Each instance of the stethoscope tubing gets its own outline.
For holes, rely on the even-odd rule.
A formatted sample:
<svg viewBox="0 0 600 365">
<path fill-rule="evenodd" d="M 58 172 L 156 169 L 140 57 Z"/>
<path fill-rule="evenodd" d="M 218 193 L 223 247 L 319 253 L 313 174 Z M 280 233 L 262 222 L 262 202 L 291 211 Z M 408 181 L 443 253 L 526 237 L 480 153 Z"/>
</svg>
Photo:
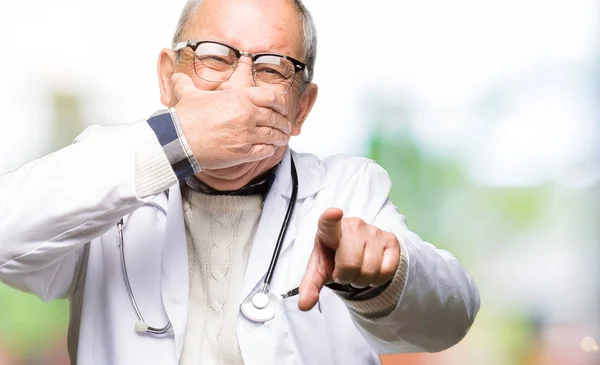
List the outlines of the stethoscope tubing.
<svg viewBox="0 0 600 365">
<path fill-rule="evenodd" d="M 291 217 L 293 213 L 298 191 L 298 178 L 297 171 L 293 159 L 290 155 L 292 183 L 292 192 L 290 200 L 282 226 L 280 230 L 276 245 L 264 280 L 262 292 L 265 293 L 267 292 L 274 274 L 274 273 L 281 249 L 283 245 L 283 241 L 290 223 Z"/>
<path fill-rule="evenodd" d="M 269 287 L 279 258 L 285 236 L 291 220 L 297 198 L 298 190 L 298 176 L 294 161 L 290 155 L 292 186 L 292 192 L 286 213 L 278 237 L 274 250 L 265 278 L 261 292 L 265 294 L 269 291 Z M 170 320 L 163 328 L 150 327 L 145 321 L 135 299 L 129 279 L 127 269 L 124 248 L 124 235 L 123 231 L 124 225 L 124 220 L 122 217 L 117 224 L 118 235 L 121 264 L 121 268 L 124 280 L 125 287 L 131 304 L 136 316 L 140 322 L 147 326 L 144 332 L 156 335 L 163 335 L 169 333 L 172 326 Z M 165 213 L 164 208 L 158 207 Z"/>
<path fill-rule="evenodd" d="M 123 218 L 117 224 L 119 242 L 119 246 L 121 262 L 121 268 L 123 275 L 125 285 L 128 295 L 131 304 L 139 321 L 147 324 L 138 306 L 133 293 L 129 279 L 126 264 L 124 249 L 123 224 Z M 153 327 L 148 325 L 146 332 L 151 333 L 157 335 L 162 335 L 167 333 L 171 327 L 170 320 L 164 327 L 160 328 Z"/>
</svg>

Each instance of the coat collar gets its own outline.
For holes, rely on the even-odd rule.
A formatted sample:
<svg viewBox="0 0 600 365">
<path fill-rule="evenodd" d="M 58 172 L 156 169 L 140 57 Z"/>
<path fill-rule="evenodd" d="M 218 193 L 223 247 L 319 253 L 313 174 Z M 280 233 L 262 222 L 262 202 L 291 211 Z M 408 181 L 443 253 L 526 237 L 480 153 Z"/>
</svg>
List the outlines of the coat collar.
<svg viewBox="0 0 600 365">
<path fill-rule="evenodd" d="M 279 194 L 288 199 L 291 197 L 292 189 L 291 166 L 291 158 L 293 158 L 298 174 L 299 179 L 297 200 L 301 200 L 314 195 L 322 189 L 324 173 L 319 160 L 313 155 L 298 153 L 288 148 L 276 172 L 276 177 L 271 190 Z"/>
</svg>

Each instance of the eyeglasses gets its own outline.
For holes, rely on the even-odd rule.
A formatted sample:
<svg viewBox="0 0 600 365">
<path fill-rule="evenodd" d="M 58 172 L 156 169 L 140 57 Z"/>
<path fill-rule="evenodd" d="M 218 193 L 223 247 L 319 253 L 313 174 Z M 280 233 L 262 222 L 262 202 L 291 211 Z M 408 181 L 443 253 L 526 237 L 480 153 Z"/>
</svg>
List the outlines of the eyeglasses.
<svg viewBox="0 0 600 365">
<path fill-rule="evenodd" d="M 198 77 L 208 82 L 221 83 L 227 81 L 235 71 L 241 56 L 246 56 L 252 59 L 252 76 L 256 86 L 268 88 L 284 94 L 292 87 L 297 73 L 306 69 L 305 64 L 291 57 L 274 53 L 259 53 L 253 54 L 241 51 L 224 43 L 213 41 L 194 41 L 190 40 L 177 43 L 173 50 L 178 52 L 188 47 L 194 52 L 194 71 Z"/>
</svg>

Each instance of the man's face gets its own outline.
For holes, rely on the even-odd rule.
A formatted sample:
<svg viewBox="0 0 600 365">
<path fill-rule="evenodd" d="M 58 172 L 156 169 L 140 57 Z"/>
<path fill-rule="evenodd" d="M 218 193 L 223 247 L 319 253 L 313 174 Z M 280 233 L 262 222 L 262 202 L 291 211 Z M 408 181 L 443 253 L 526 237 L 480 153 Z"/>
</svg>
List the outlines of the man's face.
<svg viewBox="0 0 600 365">
<path fill-rule="evenodd" d="M 302 34 L 302 23 L 291 1 L 283 0 L 205 0 L 200 6 L 183 40 L 213 40 L 225 43 L 249 53 L 271 52 L 285 55 L 304 61 Z M 199 78 L 194 71 L 194 53 L 189 47 L 181 51 L 181 61 L 173 63 L 171 70 L 164 66 L 166 53 L 173 59 L 172 52 L 164 50 L 159 61 L 159 76 L 164 84 L 171 76 L 163 73 L 182 72 L 191 77 L 198 89 L 205 90 L 222 90 L 254 86 L 252 75 L 252 62 L 250 58 L 242 56 L 232 76 L 224 83 L 212 83 Z M 205 183 L 218 190 L 232 190 L 244 186 L 254 178 L 267 171 L 281 160 L 286 148 L 281 146 L 271 158 L 264 160 L 216 170 L 204 170 L 196 176 Z M 294 125 L 294 135 L 299 134 L 301 126 L 316 97 L 316 85 L 310 85 L 303 93 L 300 89 L 303 73 L 297 73 L 292 88 L 284 95 L 288 109 L 287 117 Z M 177 104 L 172 92 L 166 94 L 163 89 L 172 88 L 172 85 L 161 85 L 161 96 L 163 103 L 170 107 Z"/>
</svg>

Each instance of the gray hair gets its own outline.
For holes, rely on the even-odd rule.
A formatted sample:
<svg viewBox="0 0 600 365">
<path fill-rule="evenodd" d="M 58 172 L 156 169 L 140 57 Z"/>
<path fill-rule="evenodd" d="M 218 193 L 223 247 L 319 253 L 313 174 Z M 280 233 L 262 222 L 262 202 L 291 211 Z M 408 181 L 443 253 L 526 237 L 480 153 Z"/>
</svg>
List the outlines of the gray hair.
<svg viewBox="0 0 600 365">
<path fill-rule="evenodd" d="M 306 66 L 303 83 L 307 84 L 313 81 L 314 69 L 316 59 L 317 47 L 317 34 L 315 25 L 312 16 L 301 0 L 292 0 L 295 7 L 299 14 L 303 27 L 303 38 L 304 62 Z M 182 11 L 172 42 L 173 49 L 179 42 L 184 41 L 183 37 L 190 29 L 191 25 L 191 21 L 203 0 L 188 0 Z"/>
</svg>

